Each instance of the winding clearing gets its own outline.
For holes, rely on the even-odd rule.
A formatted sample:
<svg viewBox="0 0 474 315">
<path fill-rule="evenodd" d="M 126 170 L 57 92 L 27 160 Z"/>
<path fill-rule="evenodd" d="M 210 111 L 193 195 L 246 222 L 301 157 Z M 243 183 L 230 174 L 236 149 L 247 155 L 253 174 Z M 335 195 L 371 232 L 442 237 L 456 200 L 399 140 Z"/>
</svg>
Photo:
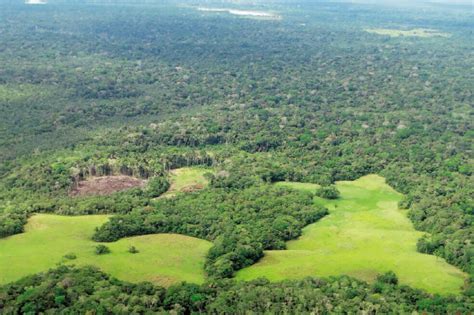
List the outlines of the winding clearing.
<svg viewBox="0 0 474 315">
<path fill-rule="evenodd" d="M 315 203 L 322 204 L 330 209 L 330 214 L 316 223 L 308 226 L 303 231 L 303 235 L 298 239 L 287 243 L 287 250 L 266 251 L 263 259 L 256 264 L 238 272 L 237 278 L 243 280 L 266 277 L 272 281 L 303 278 L 307 276 L 327 276 L 347 274 L 366 281 L 373 281 L 377 274 L 391 270 L 396 273 L 401 283 L 433 293 L 459 293 L 466 275 L 442 259 L 435 256 L 418 253 L 416 249 L 416 242 L 424 233 L 415 230 L 404 211 L 398 209 L 397 203 L 403 196 L 387 185 L 381 176 L 369 175 L 352 182 L 346 181 L 338 182 L 337 187 L 341 193 L 341 198 L 332 202 L 315 196 Z M 297 189 L 315 191 L 319 186 L 312 184 L 282 182 L 276 184 Z"/>
<path fill-rule="evenodd" d="M 104 255 L 98 255 L 94 253 L 95 247 L 99 244 L 91 240 L 94 229 L 107 221 L 109 216 L 103 215 L 95 215 L 70 217 L 54 215 L 38 214 L 30 218 L 24 233 L 5 238 L 0 240 L 0 284 L 8 283 L 30 274 L 41 272 L 54 267 L 59 263 L 96 266 L 119 279 L 133 282 L 150 281 L 164 286 L 183 281 L 202 283 L 205 278 L 203 268 L 205 256 L 212 244 L 204 240 L 177 234 L 157 234 L 125 238 L 113 243 L 104 243 L 112 252 Z M 132 254 L 127 251 L 130 246 L 135 246 L 140 253 Z M 78 259 L 70 260 L 63 257 L 69 253 L 74 253 Z"/>
</svg>

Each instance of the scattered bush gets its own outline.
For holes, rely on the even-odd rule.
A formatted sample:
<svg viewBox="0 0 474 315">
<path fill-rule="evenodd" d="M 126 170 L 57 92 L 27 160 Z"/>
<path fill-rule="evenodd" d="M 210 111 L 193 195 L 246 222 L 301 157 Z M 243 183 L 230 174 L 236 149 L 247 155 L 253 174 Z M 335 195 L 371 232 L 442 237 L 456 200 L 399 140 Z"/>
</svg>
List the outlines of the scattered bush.
<svg viewBox="0 0 474 315">
<path fill-rule="evenodd" d="M 65 258 L 69 260 L 73 260 L 77 258 L 76 254 L 72 253 L 67 253 L 69 254 L 64 255 L 64 259 Z"/>
<path fill-rule="evenodd" d="M 134 254 L 139 253 L 139 250 L 134 246 L 130 246 L 128 250 L 128 252 Z"/>
<path fill-rule="evenodd" d="M 340 193 L 338 189 L 333 185 L 329 185 L 331 186 L 323 186 L 318 189 L 317 188 L 316 195 L 322 198 L 329 199 L 334 200 L 332 199 L 337 199 L 340 197 Z"/>
<path fill-rule="evenodd" d="M 106 254 L 110 253 L 110 249 L 106 246 L 101 244 L 95 247 L 95 254 L 100 255 Z"/>
</svg>

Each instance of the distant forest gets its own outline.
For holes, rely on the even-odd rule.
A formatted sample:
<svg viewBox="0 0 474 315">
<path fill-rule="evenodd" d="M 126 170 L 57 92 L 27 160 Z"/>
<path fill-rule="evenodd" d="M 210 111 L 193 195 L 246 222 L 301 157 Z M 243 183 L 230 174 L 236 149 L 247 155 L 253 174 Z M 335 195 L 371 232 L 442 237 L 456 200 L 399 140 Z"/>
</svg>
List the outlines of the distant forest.
<svg viewBox="0 0 474 315">
<path fill-rule="evenodd" d="M 35 213 L 79 214 L 114 214 L 110 221 L 95 231 L 94 240 L 107 242 L 129 236 L 156 233 L 181 233 L 215 242 L 205 262 L 206 284 L 177 284 L 165 289 L 150 283 L 132 284 L 117 280 L 92 267 L 60 267 L 0 287 L 0 311 L 9 314 L 51 312 L 142 313 L 151 312 L 206 313 L 378 313 L 424 311 L 431 313 L 473 313 L 474 252 L 473 111 L 474 64 L 473 13 L 463 6 L 426 4 L 413 7 L 304 1 L 248 4 L 244 9 L 274 12 L 278 18 L 260 18 L 197 10 L 197 2 L 181 3 L 169 1 L 144 5 L 86 5 L 76 1 L 56 1 L 46 5 L 26 5 L 19 1 L 0 2 L 0 238 L 22 233 L 28 218 Z M 337 181 L 353 180 L 368 174 L 378 174 L 405 197 L 400 203 L 416 229 L 427 233 L 416 243 L 418 252 L 439 256 L 469 275 L 459 296 L 437 296 L 401 285 L 393 272 L 381 275 L 371 284 L 345 276 L 324 279 L 311 278 L 273 283 L 263 280 L 236 283 L 232 278 L 235 272 L 258 261 L 267 249 L 285 249 L 285 242 L 300 236 L 304 227 L 328 214 L 327 208 L 314 206 L 312 194 L 271 186 L 278 181 L 312 182 L 326 188 L 319 192 L 339 197 L 330 187 Z M 107 196 L 69 197 L 69 193 L 76 183 L 90 176 L 127 175 L 150 180 L 152 188 L 123 191 Z M 156 201 L 169 187 L 169 170 L 190 166 L 206 166 L 214 171 L 208 175 L 209 186 L 203 190 Z M 447 36 L 389 36 L 366 31 L 370 29 L 401 30 L 423 29 L 440 31 Z M 242 7 L 236 4 L 206 3 L 206 7 Z"/>
</svg>

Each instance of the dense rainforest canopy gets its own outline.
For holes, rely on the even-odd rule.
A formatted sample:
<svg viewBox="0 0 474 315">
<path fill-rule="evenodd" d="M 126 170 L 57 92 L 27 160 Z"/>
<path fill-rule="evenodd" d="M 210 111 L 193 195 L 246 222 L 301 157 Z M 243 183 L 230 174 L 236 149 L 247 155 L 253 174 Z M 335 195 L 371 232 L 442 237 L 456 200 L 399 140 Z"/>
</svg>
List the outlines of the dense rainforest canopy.
<svg viewBox="0 0 474 315">
<path fill-rule="evenodd" d="M 176 3 L 172 2 L 108 5 L 56 1 L 45 5 L 28 5 L 15 1 L 0 2 L 0 238 L 23 232 L 28 219 L 33 213 L 80 214 L 113 214 L 111 220 L 95 231 L 94 240 L 108 242 L 129 236 L 156 233 L 180 233 L 213 241 L 204 266 L 208 281 L 204 284 L 177 284 L 167 289 L 148 283 L 132 284 L 116 280 L 93 268 L 62 267 L 0 287 L 0 310 L 11 313 L 108 311 L 118 313 L 161 311 L 225 313 L 242 313 L 249 309 L 259 313 L 392 312 L 428 311 L 437 313 L 473 311 L 474 252 L 473 115 L 473 12 L 462 5 L 425 4 L 396 7 L 309 1 L 248 4 L 244 9 L 273 13 L 268 18 L 198 10 L 202 4 L 196 2 Z M 312 204 L 314 194 L 329 199 L 340 197 L 333 184 L 341 180 L 353 180 L 373 172 L 385 177 L 389 185 L 406 196 L 400 204 L 417 230 L 427 232 L 416 244 L 419 252 L 439 256 L 468 274 L 460 296 L 439 297 L 397 284 L 396 275 L 386 274 L 370 284 L 344 276 L 328 279 L 310 279 L 270 283 L 266 280 L 239 283 L 230 279 L 236 271 L 259 260 L 267 249 L 285 249 L 285 242 L 301 235 L 303 228 L 328 214 L 327 209 Z M 105 195 L 71 196 L 71 191 L 85 178 L 121 174 L 147 180 L 147 186 Z M 208 188 L 166 198 L 157 198 L 170 187 L 170 170 L 191 166 L 208 167 Z M 320 184 L 320 190 L 306 193 L 272 185 L 279 180 Z M 396 30 L 427 30 L 399 35 Z M 226 8 L 243 9 L 230 2 Z"/>
</svg>

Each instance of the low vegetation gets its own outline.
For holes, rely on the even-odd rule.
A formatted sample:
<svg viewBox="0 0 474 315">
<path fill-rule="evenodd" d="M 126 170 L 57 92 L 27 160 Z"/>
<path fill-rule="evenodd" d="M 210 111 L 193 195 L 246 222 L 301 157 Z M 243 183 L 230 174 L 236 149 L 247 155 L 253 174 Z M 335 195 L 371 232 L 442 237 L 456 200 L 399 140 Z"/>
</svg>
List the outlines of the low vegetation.
<svg viewBox="0 0 474 315">
<path fill-rule="evenodd" d="M 332 200 L 315 197 L 315 203 L 330 208 L 330 214 L 318 222 L 303 229 L 303 235 L 297 240 L 287 242 L 287 251 L 266 251 L 264 257 L 258 263 L 239 272 L 236 278 L 248 280 L 264 276 L 272 280 L 299 279 L 309 276 L 325 277 L 335 275 L 349 275 L 372 283 L 378 275 L 393 270 L 401 283 L 433 293 L 446 294 L 455 294 L 461 291 L 466 277 L 464 273 L 437 257 L 418 253 L 416 249 L 417 241 L 424 233 L 415 231 L 404 210 L 399 210 L 397 204 L 403 197 L 384 182 L 384 178 L 374 175 L 369 175 L 354 181 L 337 182 L 336 187 L 341 193 L 340 199 Z M 317 185 L 281 182 L 277 185 L 308 191 L 315 190 Z"/>
<path fill-rule="evenodd" d="M 474 85 L 473 67 L 472 10 L 467 6 L 431 3 L 385 6 L 333 1 L 259 1 L 247 6 L 241 1 L 226 8 L 207 2 L 208 9 L 225 8 L 226 13 L 202 12 L 179 1 L 144 1 L 139 5 L 122 1 L 88 1 L 54 0 L 55 5 L 33 6 L 14 0 L 0 2 L 0 249 L 0 308 L 19 312 L 84 313 L 92 309 L 100 312 L 128 313 L 152 311 L 236 313 L 251 312 L 286 313 L 377 313 L 472 313 L 474 291 L 473 166 L 472 162 Z M 69 195 L 75 186 L 92 178 L 122 176 L 148 182 L 145 186 L 99 194 Z M 69 215 L 74 218 L 58 217 L 58 229 L 33 229 L 31 224 L 48 214 Z M 61 268 L 11 283 L 18 278 L 61 264 L 94 264 L 111 276 L 89 268 Z M 149 284 L 129 284 L 110 277 L 133 281 L 149 280 L 166 286 L 184 280 L 196 283 L 176 286 L 169 290 Z M 335 186 L 341 192 L 338 199 L 313 198 L 319 188 Z M 368 174 L 378 174 L 401 195 L 381 188 L 381 182 L 356 180 Z M 103 240 L 111 253 L 96 256 L 92 237 Z M 254 278 L 264 275 L 273 280 L 231 281 L 234 275 Z M 279 15 L 282 19 L 239 17 L 264 13 Z M 351 274 L 330 279 L 299 279 L 306 276 Z M 284 280 L 275 266 L 286 270 L 292 281 Z M 139 253 L 129 252 L 133 245 Z M 443 296 L 451 291 L 456 297 Z"/>
<path fill-rule="evenodd" d="M 0 307 L 6 314 L 51 312 L 72 313 L 86 313 L 143 314 L 151 312 L 158 313 L 191 314 L 201 313 L 218 314 L 243 314 L 251 310 L 258 314 L 360 313 L 398 313 L 402 314 L 419 313 L 442 314 L 469 313 L 473 305 L 464 297 L 439 297 L 433 298 L 419 290 L 397 285 L 393 274 L 382 275 L 373 285 L 345 276 L 322 279 L 309 279 L 271 283 L 262 279 L 246 282 L 236 282 L 229 280 L 206 283 L 202 285 L 183 283 L 171 286 L 166 290 L 148 283 L 133 284 L 117 280 L 91 267 L 79 268 L 62 266 L 56 269 L 33 276 L 29 276 L 0 288 Z"/>
<path fill-rule="evenodd" d="M 205 168 L 191 167 L 185 167 L 183 168 L 175 169 L 170 171 L 170 177 L 169 181 L 171 182 L 167 191 L 161 197 L 167 198 L 175 196 L 177 193 L 186 192 L 190 192 L 200 190 L 204 188 L 208 185 L 208 180 L 204 175 L 213 171 Z"/>
<path fill-rule="evenodd" d="M 110 253 L 110 249 L 106 246 L 101 244 L 95 247 L 95 254 L 97 255 L 101 255 Z"/>
<path fill-rule="evenodd" d="M 116 242 L 104 244 L 98 244 L 92 241 L 91 237 L 95 229 L 108 220 L 108 216 L 98 215 L 67 217 L 63 216 L 39 214 L 31 217 L 26 227 L 25 233 L 13 236 L 0 240 L 0 284 L 15 281 L 25 276 L 46 270 L 58 264 L 92 265 L 120 279 L 134 282 L 147 281 L 166 286 L 183 281 L 198 283 L 204 282 L 204 262 L 211 243 L 198 239 L 181 235 L 171 234 L 150 235 L 126 238 Z"/>
<path fill-rule="evenodd" d="M 205 268 L 208 275 L 213 278 L 231 277 L 235 271 L 252 264 L 261 258 L 265 249 L 285 249 L 285 242 L 300 235 L 303 227 L 318 220 L 327 214 L 327 208 L 313 205 L 311 194 L 290 190 L 269 185 L 262 185 L 243 190 L 229 190 L 222 188 L 181 195 L 177 198 L 157 200 L 152 209 L 137 210 L 125 215 L 118 215 L 113 217 L 96 231 L 93 237 L 95 241 L 106 242 L 118 241 L 122 237 L 155 233 L 177 233 L 202 238 L 213 242 L 213 246 L 207 254 Z"/>
<path fill-rule="evenodd" d="M 332 200 L 337 199 L 340 197 L 340 193 L 338 189 L 333 185 L 329 186 L 325 186 L 321 187 L 316 190 L 316 195 L 319 197 Z"/>
</svg>

